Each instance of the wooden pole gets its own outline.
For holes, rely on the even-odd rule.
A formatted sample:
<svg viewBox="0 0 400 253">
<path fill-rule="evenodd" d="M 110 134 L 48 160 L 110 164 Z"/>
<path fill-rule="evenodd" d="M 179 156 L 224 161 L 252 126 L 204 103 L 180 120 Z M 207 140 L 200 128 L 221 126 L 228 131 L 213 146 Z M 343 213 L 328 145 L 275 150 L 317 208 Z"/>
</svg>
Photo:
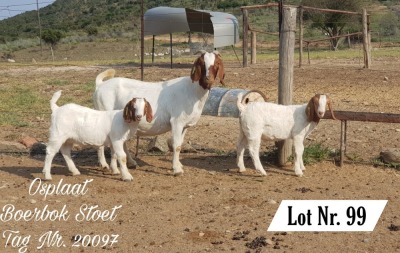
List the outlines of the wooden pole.
<svg viewBox="0 0 400 253">
<path fill-rule="evenodd" d="M 292 7 L 282 7 L 282 23 L 280 27 L 279 58 L 279 75 L 278 98 L 278 104 L 288 105 L 292 104 L 293 90 L 293 79 L 294 57 L 295 36 L 296 24 L 296 13 L 297 9 Z M 279 165 L 281 166 L 285 165 L 288 159 L 292 153 L 292 141 L 287 140 L 278 142 L 279 161 Z"/>
<path fill-rule="evenodd" d="M 144 5 L 143 1 L 145 0 L 141 0 L 141 79 L 143 82 L 144 78 Z"/>
<path fill-rule="evenodd" d="M 243 52 L 243 67 L 247 67 L 247 60 L 248 42 L 248 10 L 246 9 L 242 9 L 243 17 L 243 46 L 242 44 Z"/>
<path fill-rule="evenodd" d="M 143 82 L 144 78 L 144 0 L 141 0 L 141 79 Z M 139 141 L 139 136 L 137 135 L 136 151 L 135 156 L 136 157 L 138 157 Z"/>
<path fill-rule="evenodd" d="M 371 66 L 371 58 L 370 37 L 369 24 L 369 20 L 367 12 L 365 8 L 363 10 L 362 20 L 363 32 L 363 40 L 364 60 L 364 68 L 365 68 L 369 69 Z"/>
<path fill-rule="evenodd" d="M 299 9 L 299 67 L 303 66 L 302 65 L 303 53 L 303 36 L 304 32 L 303 27 L 304 29 L 304 23 L 303 16 L 304 10 L 302 6 L 300 6 Z"/>
<path fill-rule="evenodd" d="M 38 22 L 39 30 L 39 41 L 41 50 L 41 54 L 43 53 L 42 40 L 42 30 L 40 17 L 39 6 L 38 0 L 36 1 L 37 9 Z"/>
<path fill-rule="evenodd" d="M 154 64 L 154 60 L 155 48 L 155 35 L 153 35 L 152 40 L 152 64 Z"/>
<path fill-rule="evenodd" d="M 350 47 L 351 49 L 351 39 L 348 31 L 347 41 L 349 49 Z"/>
<path fill-rule="evenodd" d="M 256 64 L 257 59 L 256 58 L 256 43 L 257 43 L 256 39 L 256 35 L 257 33 L 253 31 L 251 33 L 251 64 Z"/>
<path fill-rule="evenodd" d="M 341 123 L 341 127 L 340 144 L 340 161 L 339 166 L 342 167 L 343 165 L 344 158 L 345 154 L 346 141 L 347 127 L 347 122 L 346 120 L 342 120 Z"/>
<path fill-rule="evenodd" d="M 170 33 L 170 66 L 172 70 L 173 67 L 173 60 L 172 45 L 172 33 Z"/>
</svg>

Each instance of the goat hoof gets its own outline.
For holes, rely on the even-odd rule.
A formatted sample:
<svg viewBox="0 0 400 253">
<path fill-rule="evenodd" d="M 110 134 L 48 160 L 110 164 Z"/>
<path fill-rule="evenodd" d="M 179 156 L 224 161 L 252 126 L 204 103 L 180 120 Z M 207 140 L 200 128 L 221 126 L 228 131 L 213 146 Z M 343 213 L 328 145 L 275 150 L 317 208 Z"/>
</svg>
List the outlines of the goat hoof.
<svg viewBox="0 0 400 253">
<path fill-rule="evenodd" d="M 178 171 L 180 172 L 175 172 L 173 173 L 174 177 L 181 176 L 183 173 L 183 171 Z"/>
<path fill-rule="evenodd" d="M 134 164 L 128 166 L 129 169 L 137 169 L 140 167 L 136 164 L 132 165 Z"/>
<path fill-rule="evenodd" d="M 125 178 L 123 178 L 121 179 L 125 182 L 129 182 L 133 181 L 133 177 L 131 175 Z"/>
</svg>

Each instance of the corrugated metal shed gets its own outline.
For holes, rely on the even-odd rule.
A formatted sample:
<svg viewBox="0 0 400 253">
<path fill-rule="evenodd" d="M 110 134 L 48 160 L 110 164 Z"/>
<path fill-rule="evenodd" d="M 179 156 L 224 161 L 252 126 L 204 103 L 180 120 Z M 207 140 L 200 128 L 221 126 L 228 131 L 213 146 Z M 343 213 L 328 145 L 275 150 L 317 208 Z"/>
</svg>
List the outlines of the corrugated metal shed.
<svg viewBox="0 0 400 253">
<path fill-rule="evenodd" d="M 238 21 L 236 17 L 228 13 L 199 10 L 195 10 L 187 8 L 158 7 L 148 10 L 144 15 L 144 35 L 153 35 L 170 34 L 178 32 L 200 32 L 214 35 L 214 48 L 216 48 L 233 45 L 239 42 L 239 38 Z"/>
</svg>

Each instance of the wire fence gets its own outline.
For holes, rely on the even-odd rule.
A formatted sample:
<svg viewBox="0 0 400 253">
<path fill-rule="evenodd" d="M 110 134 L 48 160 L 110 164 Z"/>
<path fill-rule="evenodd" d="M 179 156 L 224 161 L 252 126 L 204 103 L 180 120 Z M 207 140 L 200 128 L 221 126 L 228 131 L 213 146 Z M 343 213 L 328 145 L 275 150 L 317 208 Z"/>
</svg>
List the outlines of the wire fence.
<svg viewBox="0 0 400 253">
<path fill-rule="evenodd" d="M 145 40 L 145 59 L 152 59 L 156 57 L 168 59 L 168 55 L 172 54 L 178 57 L 191 56 L 196 50 L 203 49 L 210 51 L 214 48 L 214 37 L 212 34 L 196 32 L 191 34 L 183 32 L 174 34 L 172 51 L 169 45 L 169 36 L 156 36 L 156 40 L 153 54 L 153 46 L 151 42 L 151 36 L 146 36 Z M 97 35 L 84 34 L 68 36 L 62 40 L 59 47 L 70 52 L 64 53 L 60 56 L 55 53 L 57 60 L 69 59 L 68 54 L 73 54 L 73 49 L 78 48 L 80 44 L 89 43 L 97 43 L 115 39 L 119 41 L 125 39 L 130 43 L 130 49 L 127 55 L 132 60 L 140 58 L 140 21 L 138 16 L 134 16 L 132 25 L 125 29 L 120 28 L 101 31 Z M 336 48 L 330 43 L 335 39 L 339 40 L 339 45 L 336 49 L 345 50 L 348 48 L 354 48 L 358 49 L 362 41 L 362 36 L 353 33 L 360 30 L 361 23 L 353 20 L 345 21 L 342 35 L 353 34 L 342 38 L 332 38 L 332 35 L 320 29 L 315 28 L 317 24 L 310 19 L 308 19 L 305 24 L 304 38 L 310 41 L 309 46 L 309 51 L 315 51 L 332 50 Z M 278 49 L 278 44 L 279 20 L 277 8 L 262 8 L 260 9 L 250 10 L 250 26 L 251 30 L 257 31 L 257 46 L 258 54 L 275 54 Z M 382 17 L 378 17 L 371 11 L 371 29 L 373 46 L 381 48 L 386 47 L 395 47 L 400 46 L 399 24 L 387 21 Z M 45 57 L 38 56 L 32 57 L 27 51 L 18 53 L 18 49 L 39 46 L 39 38 L 33 38 L 29 40 L 14 41 L 16 46 L 0 44 L 0 52 L 4 52 L 3 53 L 3 59 L 10 58 L 17 54 L 20 59 L 24 62 L 32 61 L 32 58 L 39 58 L 45 61 L 49 61 L 53 60 L 48 54 L 49 50 L 47 46 L 45 48 Z M 241 45 L 243 30 L 243 17 L 240 8 L 230 8 L 226 11 L 237 18 L 240 38 L 239 42 L 234 46 L 236 50 L 235 54 L 241 57 Z M 12 5 L 0 5 L 0 9 L 9 10 L 20 7 L 35 7 L 36 3 L 35 1 L 21 3 L 17 3 Z M 54 28 L 53 24 L 46 22 L 42 22 L 43 29 Z M 196 9 L 196 3 L 186 2 L 184 7 Z M 308 16 L 314 15 L 318 12 L 314 10 L 308 10 Z M 43 0 L 38 3 L 44 5 L 53 2 Z M 201 26 L 210 25 L 200 22 L 195 25 Z M 11 50 L 13 52 L 9 55 L 4 55 Z M 170 26 L 177 26 L 182 24 L 170 24 Z M 102 59 L 100 55 L 96 55 L 97 59 Z M 221 25 L 216 21 L 214 25 L 217 26 Z M 232 49 L 225 47 L 218 50 Z M 104 56 L 104 60 L 110 59 Z M 170 13 L 167 15 L 174 15 L 174 13 Z M 86 60 L 90 60 L 89 55 Z M 117 47 L 112 50 L 118 50 Z"/>
</svg>

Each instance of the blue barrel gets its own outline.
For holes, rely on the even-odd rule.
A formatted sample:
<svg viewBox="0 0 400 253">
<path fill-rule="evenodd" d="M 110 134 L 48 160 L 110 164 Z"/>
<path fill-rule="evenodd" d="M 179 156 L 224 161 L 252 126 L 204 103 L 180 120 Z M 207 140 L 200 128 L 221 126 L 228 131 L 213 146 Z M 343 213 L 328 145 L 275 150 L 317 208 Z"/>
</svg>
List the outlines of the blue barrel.
<svg viewBox="0 0 400 253">
<path fill-rule="evenodd" d="M 266 97 L 261 91 L 255 90 L 250 91 L 241 89 L 232 89 L 217 87 L 210 89 L 210 93 L 203 109 L 202 115 L 218 116 L 223 117 L 239 117 L 239 112 L 237 106 L 237 99 L 239 94 L 243 94 L 243 101 L 246 99 L 247 102 L 261 101 L 267 101 Z"/>
</svg>

